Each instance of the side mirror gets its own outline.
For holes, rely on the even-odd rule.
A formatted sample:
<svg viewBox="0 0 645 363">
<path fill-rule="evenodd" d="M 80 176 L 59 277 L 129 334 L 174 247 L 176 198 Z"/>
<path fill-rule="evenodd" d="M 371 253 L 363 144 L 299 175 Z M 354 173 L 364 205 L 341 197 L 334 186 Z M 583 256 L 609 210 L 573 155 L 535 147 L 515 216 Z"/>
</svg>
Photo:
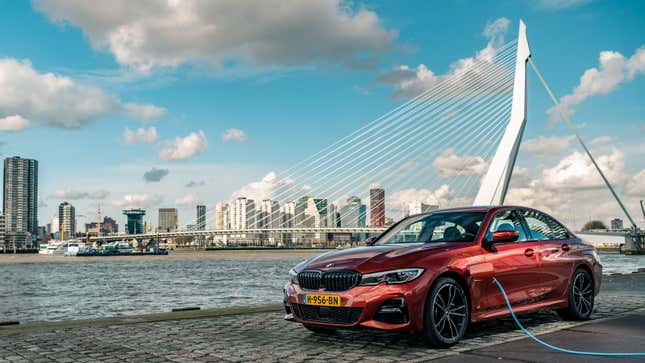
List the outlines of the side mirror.
<svg viewBox="0 0 645 363">
<path fill-rule="evenodd" d="M 509 230 L 505 231 L 496 231 L 492 233 L 493 241 L 494 242 L 514 242 L 518 240 L 519 236 L 519 231 L 515 230 Z"/>
<path fill-rule="evenodd" d="M 370 237 L 365 240 L 365 244 L 368 246 L 373 246 L 377 239 L 375 238 L 377 237 Z"/>
</svg>

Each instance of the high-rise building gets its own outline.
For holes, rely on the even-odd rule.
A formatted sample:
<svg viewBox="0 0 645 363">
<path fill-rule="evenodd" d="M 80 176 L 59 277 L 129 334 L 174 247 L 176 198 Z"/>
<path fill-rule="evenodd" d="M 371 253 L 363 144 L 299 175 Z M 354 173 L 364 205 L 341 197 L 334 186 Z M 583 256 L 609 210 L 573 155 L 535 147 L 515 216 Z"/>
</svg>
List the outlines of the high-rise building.
<svg viewBox="0 0 645 363">
<path fill-rule="evenodd" d="M 409 203 L 408 210 L 408 215 L 412 215 L 417 214 L 424 213 L 439 209 L 438 205 L 427 204 L 422 202 L 416 201 L 414 202 Z"/>
<path fill-rule="evenodd" d="M 619 218 L 615 218 L 611 220 L 611 229 L 616 230 L 624 229 L 623 228 L 623 220 Z"/>
<path fill-rule="evenodd" d="M 0 250 L 2 250 L 6 248 L 7 247 L 5 243 L 5 222 L 4 215 L 0 213 Z"/>
<path fill-rule="evenodd" d="M 331 203 L 328 207 L 327 220 L 327 226 L 332 228 L 339 227 L 340 225 L 340 216 L 338 212 L 337 208 L 335 204 Z"/>
<path fill-rule="evenodd" d="M 370 191 L 370 227 L 383 227 L 385 224 L 385 193 L 384 189 L 380 188 L 371 188 Z"/>
<path fill-rule="evenodd" d="M 173 232 L 177 230 L 178 226 L 178 213 L 176 208 L 159 208 L 158 213 L 158 232 Z"/>
<path fill-rule="evenodd" d="M 340 211 L 340 218 L 342 227 L 365 227 L 366 223 L 366 205 L 362 204 L 360 198 L 355 196 L 347 198 L 347 204 L 342 207 Z"/>
<path fill-rule="evenodd" d="M 75 207 L 69 203 L 65 201 L 59 205 L 58 211 L 59 221 L 59 227 L 61 234 L 61 239 L 66 240 L 75 238 L 76 232 L 76 228 Z"/>
<path fill-rule="evenodd" d="M 295 201 L 294 218 L 294 227 L 303 227 L 307 225 L 305 211 L 306 211 L 309 198 L 308 196 L 303 196 Z"/>
<path fill-rule="evenodd" d="M 123 214 L 127 216 L 126 231 L 127 234 L 140 234 L 144 232 L 143 218 L 145 215 L 145 210 L 139 209 L 131 209 L 127 210 L 123 210 Z"/>
<path fill-rule="evenodd" d="M 196 210 L 196 229 L 199 230 L 206 230 L 206 206 L 204 205 L 197 205 Z"/>
<path fill-rule="evenodd" d="M 295 202 L 287 202 L 281 207 L 280 211 L 281 219 L 281 223 L 280 227 L 285 228 L 293 228 L 294 226 L 295 206 Z"/>
<path fill-rule="evenodd" d="M 235 200 L 231 214 L 231 229 L 241 230 L 246 229 L 251 229 L 256 227 L 256 211 L 255 204 L 254 200 L 248 199 L 244 197 L 240 197 Z"/>
<path fill-rule="evenodd" d="M 317 198 L 308 198 L 307 207 L 305 211 L 306 219 L 306 227 L 315 228 L 327 227 L 327 218 L 328 213 L 327 208 L 327 199 Z"/>
<path fill-rule="evenodd" d="M 216 203 L 215 212 L 215 229 L 219 230 L 223 230 L 230 229 L 230 211 L 229 204 L 224 202 Z"/>
<path fill-rule="evenodd" d="M 278 202 L 270 199 L 264 199 L 261 203 L 257 218 L 257 228 L 279 228 L 280 224 L 280 207 Z"/>
<path fill-rule="evenodd" d="M 5 220 L 5 233 L 6 243 L 17 248 L 32 247 L 31 241 L 36 239 L 38 223 L 37 224 L 38 206 L 38 160 L 16 157 L 11 157 L 4 160 L 3 199 L 3 212 Z"/>
</svg>

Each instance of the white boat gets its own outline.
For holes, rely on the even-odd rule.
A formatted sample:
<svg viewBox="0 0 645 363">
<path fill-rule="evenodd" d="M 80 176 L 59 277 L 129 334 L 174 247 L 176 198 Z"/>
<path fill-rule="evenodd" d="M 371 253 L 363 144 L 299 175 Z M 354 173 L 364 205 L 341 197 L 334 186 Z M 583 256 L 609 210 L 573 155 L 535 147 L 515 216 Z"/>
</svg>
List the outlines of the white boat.
<svg viewBox="0 0 645 363">
<path fill-rule="evenodd" d="M 50 255 L 63 254 L 65 253 L 67 249 L 67 245 L 65 241 L 50 241 L 49 243 L 45 245 L 41 245 L 39 252 L 39 254 Z"/>
</svg>

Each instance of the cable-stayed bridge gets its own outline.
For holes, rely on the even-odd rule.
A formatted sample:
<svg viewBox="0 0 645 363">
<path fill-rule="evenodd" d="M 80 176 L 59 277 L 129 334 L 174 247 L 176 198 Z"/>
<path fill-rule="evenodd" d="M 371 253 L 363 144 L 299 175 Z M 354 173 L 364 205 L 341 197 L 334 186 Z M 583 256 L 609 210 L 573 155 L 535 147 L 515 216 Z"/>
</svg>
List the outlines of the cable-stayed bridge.
<svg viewBox="0 0 645 363">
<path fill-rule="evenodd" d="M 385 212 L 397 218 L 402 216 L 409 203 L 420 201 L 442 207 L 504 204 L 527 118 L 526 96 L 527 66 L 529 62 L 557 106 L 557 101 L 532 61 L 524 23 L 520 22 L 518 38 L 506 43 L 490 43 L 474 57 L 461 60 L 444 76 L 429 75 L 426 89 L 415 97 L 315 154 L 299 162 L 278 176 L 270 174 L 261 182 L 243 189 L 234 196 L 230 202 L 208 210 L 202 217 L 206 221 L 215 221 L 215 227 L 202 230 L 188 230 L 184 228 L 170 232 L 93 237 L 92 240 L 164 240 L 183 237 L 241 240 L 297 241 L 297 237 L 310 236 L 324 240 L 343 234 L 374 234 L 385 230 Z M 370 211 L 380 210 L 378 218 L 367 226 L 367 207 L 361 203 L 370 199 Z M 563 118 L 572 130 L 595 165 L 594 160 L 566 114 L 560 109 Z M 597 170 L 634 226 L 634 222 L 600 169 Z M 381 190 L 388 193 L 389 198 L 372 198 L 369 190 Z M 196 225 L 205 225 L 204 221 L 196 221 Z"/>
</svg>

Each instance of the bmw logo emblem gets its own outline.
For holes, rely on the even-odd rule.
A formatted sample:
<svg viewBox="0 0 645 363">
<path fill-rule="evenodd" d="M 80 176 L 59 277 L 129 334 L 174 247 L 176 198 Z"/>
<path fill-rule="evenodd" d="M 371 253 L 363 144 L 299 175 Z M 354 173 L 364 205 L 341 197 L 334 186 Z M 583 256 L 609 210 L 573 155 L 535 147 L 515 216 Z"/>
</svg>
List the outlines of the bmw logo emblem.
<svg viewBox="0 0 645 363">
<path fill-rule="evenodd" d="M 334 266 L 334 264 L 333 263 L 329 263 L 324 266 L 327 268 L 329 268 Z"/>
</svg>

